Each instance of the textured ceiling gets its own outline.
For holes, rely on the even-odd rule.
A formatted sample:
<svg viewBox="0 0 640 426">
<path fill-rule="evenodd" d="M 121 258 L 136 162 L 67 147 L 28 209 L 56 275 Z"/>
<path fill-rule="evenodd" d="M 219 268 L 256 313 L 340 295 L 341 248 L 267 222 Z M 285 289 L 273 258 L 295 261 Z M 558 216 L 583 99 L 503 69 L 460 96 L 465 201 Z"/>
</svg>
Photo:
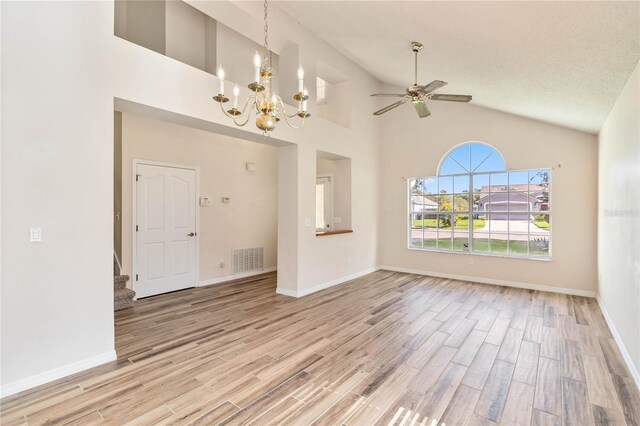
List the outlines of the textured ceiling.
<svg viewBox="0 0 640 426">
<path fill-rule="evenodd" d="M 511 2 L 459 1 L 444 2 L 416 1 L 275 1 L 278 7 L 385 83 L 405 87 L 413 83 L 413 56 L 408 44 L 414 40 L 426 45 L 419 58 L 419 85 L 435 79 L 447 81 L 449 85 L 437 92 L 471 94 L 476 104 L 593 133 L 597 133 L 640 58 L 640 2 L 592 1 Z"/>
</svg>

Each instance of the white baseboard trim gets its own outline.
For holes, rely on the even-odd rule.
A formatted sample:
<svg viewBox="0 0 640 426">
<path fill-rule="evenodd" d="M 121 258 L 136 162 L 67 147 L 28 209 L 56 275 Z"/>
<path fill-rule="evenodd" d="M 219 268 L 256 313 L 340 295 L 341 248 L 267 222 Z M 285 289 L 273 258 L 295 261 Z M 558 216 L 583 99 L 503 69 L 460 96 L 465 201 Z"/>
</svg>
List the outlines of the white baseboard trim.
<svg viewBox="0 0 640 426">
<path fill-rule="evenodd" d="M 358 272 L 323 283 L 310 288 L 305 289 L 298 291 L 278 287 L 275 293 L 292 297 L 300 298 L 319 291 L 344 283 L 374 272 L 375 272 L 381 268 L 373 267 Z"/>
<path fill-rule="evenodd" d="M 211 285 L 219 284 L 239 279 L 263 274 L 276 271 L 278 267 L 269 267 L 262 270 L 257 271 L 253 271 L 245 273 L 228 275 L 211 279 L 205 280 L 198 282 L 197 287 L 201 287 Z"/>
<path fill-rule="evenodd" d="M 276 289 L 276 293 L 282 295 L 292 297 L 300 297 L 296 294 L 298 293 L 294 290 L 287 289 L 285 288 L 277 287 Z"/>
<path fill-rule="evenodd" d="M 493 279 L 445 273 L 432 271 L 428 271 L 406 268 L 402 268 L 390 266 L 380 266 L 379 269 L 397 272 L 411 273 L 413 274 L 430 276 L 480 283 L 535 290 L 572 295 L 588 297 L 596 297 L 595 292 L 589 291 L 556 287 L 527 283 Z"/>
<path fill-rule="evenodd" d="M 605 320 L 624 359 L 635 383 L 640 391 L 640 373 L 634 364 L 632 359 L 624 344 L 624 343 L 614 323 L 607 310 L 601 301 L 599 295 L 596 299 L 605 319 Z"/>
<path fill-rule="evenodd" d="M 3 385 L 0 389 L 0 399 L 53 381 L 100 365 L 118 359 L 115 350 L 88 358 L 69 364 L 47 371 Z"/>
</svg>

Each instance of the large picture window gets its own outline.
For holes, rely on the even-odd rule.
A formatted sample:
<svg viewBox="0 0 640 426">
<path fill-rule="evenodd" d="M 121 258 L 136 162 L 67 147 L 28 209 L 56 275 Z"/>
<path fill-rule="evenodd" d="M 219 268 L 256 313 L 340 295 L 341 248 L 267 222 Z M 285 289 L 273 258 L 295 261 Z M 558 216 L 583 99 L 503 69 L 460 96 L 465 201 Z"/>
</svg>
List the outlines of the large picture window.
<svg viewBox="0 0 640 426">
<path fill-rule="evenodd" d="M 408 247 L 412 249 L 458 252 L 532 258 L 551 258 L 551 170 L 546 168 L 529 170 L 507 171 L 504 160 L 498 151 L 483 143 L 468 143 L 451 150 L 441 161 L 437 176 L 409 178 L 409 216 L 408 220 L 409 234 Z"/>
</svg>

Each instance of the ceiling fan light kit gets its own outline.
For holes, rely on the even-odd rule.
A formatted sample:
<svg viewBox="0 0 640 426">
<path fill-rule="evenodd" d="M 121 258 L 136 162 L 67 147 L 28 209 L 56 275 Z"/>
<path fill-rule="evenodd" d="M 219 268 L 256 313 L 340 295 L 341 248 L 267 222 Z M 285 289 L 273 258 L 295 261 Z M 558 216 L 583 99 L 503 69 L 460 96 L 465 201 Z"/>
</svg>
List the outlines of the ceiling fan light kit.
<svg viewBox="0 0 640 426">
<path fill-rule="evenodd" d="M 424 118 L 431 114 L 425 102 L 426 100 L 441 101 L 464 102 L 469 102 L 473 99 L 471 95 L 439 94 L 431 93 L 447 84 L 443 81 L 435 80 L 426 85 L 417 85 L 418 69 L 418 53 L 423 49 L 423 45 L 418 42 L 411 42 L 411 48 L 415 55 L 414 66 L 414 84 L 406 89 L 404 94 L 390 94 L 382 93 L 372 94 L 373 97 L 395 97 L 403 99 L 385 107 L 373 113 L 373 115 L 381 115 L 399 106 L 411 101 L 419 117 Z"/>
</svg>

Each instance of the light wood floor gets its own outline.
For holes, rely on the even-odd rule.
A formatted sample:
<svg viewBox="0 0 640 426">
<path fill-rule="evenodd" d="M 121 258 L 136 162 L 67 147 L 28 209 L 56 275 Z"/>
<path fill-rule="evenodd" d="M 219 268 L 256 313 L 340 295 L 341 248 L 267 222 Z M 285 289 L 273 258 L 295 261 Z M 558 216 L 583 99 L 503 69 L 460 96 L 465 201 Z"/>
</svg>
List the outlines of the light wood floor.
<svg viewBox="0 0 640 426">
<path fill-rule="evenodd" d="M 59 424 L 249 424 L 324 425 L 423 424 L 470 425 L 515 424 L 575 425 L 640 423 L 640 397 L 594 299 L 569 296 L 381 271 L 298 300 L 275 294 L 275 274 L 252 280 L 184 291 L 139 301 L 134 308 L 116 313 L 117 361 L 1 401 L 1 425 L 54 423 Z"/>
</svg>

